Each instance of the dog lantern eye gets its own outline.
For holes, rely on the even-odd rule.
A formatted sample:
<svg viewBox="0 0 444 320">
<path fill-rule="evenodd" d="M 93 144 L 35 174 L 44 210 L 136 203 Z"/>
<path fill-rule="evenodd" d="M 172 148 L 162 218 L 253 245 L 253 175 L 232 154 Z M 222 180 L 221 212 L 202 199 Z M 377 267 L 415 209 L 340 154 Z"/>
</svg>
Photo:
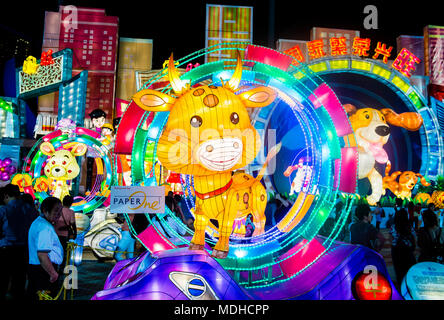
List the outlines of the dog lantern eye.
<svg viewBox="0 0 444 320">
<path fill-rule="evenodd" d="M 365 114 L 365 118 L 368 119 L 370 118 L 370 115 L 369 114 Z"/>
</svg>

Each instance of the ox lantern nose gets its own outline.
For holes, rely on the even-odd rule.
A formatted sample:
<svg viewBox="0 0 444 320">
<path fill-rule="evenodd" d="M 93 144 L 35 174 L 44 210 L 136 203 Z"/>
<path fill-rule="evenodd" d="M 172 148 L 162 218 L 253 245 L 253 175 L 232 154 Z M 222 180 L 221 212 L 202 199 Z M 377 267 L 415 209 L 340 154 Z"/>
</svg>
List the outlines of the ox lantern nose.
<svg viewBox="0 0 444 320">
<path fill-rule="evenodd" d="M 390 127 L 388 126 L 379 126 L 375 128 L 375 132 L 380 136 L 388 136 L 386 135 L 390 134 Z"/>
</svg>

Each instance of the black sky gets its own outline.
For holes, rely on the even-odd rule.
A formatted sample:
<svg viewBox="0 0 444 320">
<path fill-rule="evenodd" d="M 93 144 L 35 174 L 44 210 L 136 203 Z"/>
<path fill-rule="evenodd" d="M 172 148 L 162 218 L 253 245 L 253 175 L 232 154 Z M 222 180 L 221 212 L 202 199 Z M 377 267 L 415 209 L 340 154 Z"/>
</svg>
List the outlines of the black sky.
<svg viewBox="0 0 444 320">
<path fill-rule="evenodd" d="M 215 4 L 254 6 L 253 35 L 253 43 L 269 47 L 270 0 L 255 1 L 251 0 L 228 1 L 224 0 L 154 1 L 150 0 L 140 1 L 129 0 L 113 1 L 75 1 L 28 1 L 8 0 L 8 11 L 2 10 L 0 23 L 22 33 L 32 41 L 33 55 L 39 56 L 41 51 L 44 16 L 45 11 L 58 11 L 59 3 L 88 7 L 105 8 L 107 15 L 119 16 L 119 34 L 123 37 L 145 38 L 153 39 L 153 68 L 159 68 L 172 51 L 176 57 L 182 57 L 205 47 L 205 21 L 206 3 Z M 363 37 L 370 37 L 373 42 L 382 41 L 396 48 L 396 38 L 400 35 L 422 35 L 425 25 L 444 25 L 444 1 L 417 1 L 413 6 L 411 0 L 369 1 L 281 0 L 275 0 L 274 31 L 273 39 L 283 38 L 290 39 L 309 40 L 311 27 L 325 27 L 360 30 Z M 378 30 L 365 30 L 363 24 L 366 14 L 363 13 L 364 7 L 370 3 L 378 8 Z"/>
</svg>

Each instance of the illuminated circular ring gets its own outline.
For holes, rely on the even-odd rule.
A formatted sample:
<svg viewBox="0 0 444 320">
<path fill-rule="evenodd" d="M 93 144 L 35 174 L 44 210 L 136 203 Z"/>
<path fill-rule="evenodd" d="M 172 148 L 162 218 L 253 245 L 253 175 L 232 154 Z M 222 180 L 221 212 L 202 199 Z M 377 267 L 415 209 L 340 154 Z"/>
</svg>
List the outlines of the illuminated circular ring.
<svg viewBox="0 0 444 320">
<path fill-rule="evenodd" d="M 97 155 L 96 159 L 97 171 L 96 179 L 90 194 L 84 198 L 80 197 L 75 197 L 72 207 L 73 211 L 83 213 L 87 213 L 94 210 L 99 207 L 109 199 L 110 193 L 110 188 L 112 184 L 112 164 L 110 158 L 109 151 L 97 138 L 97 134 L 93 131 L 85 128 L 77 127 L 75 136 L 69 138 L 68 134 L 63 134 L 61 130 L 57 130 L 44 136 L 38 140 L 28 154 L 23 168 L 22 173 L 29 173 L 35 181 L 42 176 L 42 170 L 46 164 L 48 157 L 40 151 L 40 144 L 44 142 L 50 142 L 56 150 L 62 148 L 65 144 L 73 142 L 83 143 L 87 145 L 89 150 L 93 150 Z M 31 188 L 30 190 L 40 202 L 50 195 L 45 191 L 36 191 Z M 28 169 L 26 166 L 30 159 L 30 165 Z"/>
<path fill-rule="evenodd" d="M 313 72 L 322 76 L 337 73 L 350 73 L 359 74 L 376 80 L 389 88 L 395 93 L 397 97 L 403 101 L 410 112 L 418 112 L 422 117 L 424 121 L 419 131 L 421 142 L 421 158 L 423 159 L 419 173 L 425 176 L 434 177 L 438 175 L 439 168 L 443 166 L 444 145 L 441 141 L 439 123 L 435 113 L 432 108 L 428 106 L 427 100 L 413 84 L 411 84 L 409 79 L 397 70 L 389 68 L 386 64 L 376 60 L 367 58 L 363 59 L 352 55 L 348 56 L 332 57 L 317 59 L 309 63 L 308 66 Z M 437 144 L 430 144 L 430 141 L 437 141 Z"/>
<path fill-rule="evenodd" d="M 306 126 L 307 140 L 312 143 L 315 168 L 314 183 L 318 186 L 316 193 L 300 193 L 294 205 L 276 227 L 262 235 L 254 237 L 249 240 L 239 241 L 230 238 L 230 251 L 228 257 L 219 261 L 226 269 L 237 271 L 250 271 L 265 268 L 292 258 L 299 252 L 315 237 L 327 218 L 334 205 L 339 192 L 355 193 L 356 189 L 357 169 L 357 150 L 349 138 L 353 133 L 345 112 L 331 89 L 304 65 L 290 66 L 293 60 L 289 57 L 270 49 L 250 46 L 243 61 L 250 68 L 243 71 L 241 85 L 268 85 L 277 91 L 281 100 L 286 101 L 300 116 Z M 145 131 L 142 126 L 151 112 L 145 112 L 141 117 L 135 135 L 132 153 L 133 157 L 139 155 L 139 161 L 146 152 L 148 144 L 154 143 L 150 156 L 155 162 L 157 143 L 168 118 L 168 112 L 155 113 L 153 121 Z M 232 71 L 225 69 L 230 65 L 234 68 L 234 59 L 203 64 L 182 75 L 180 80 L 189 80 L 194 85 L 209 79 L 216 83 L 230 78 Z M 179 60 L 179 67 L 187 64 L 198 57 L 223 50 L 235 50 L 244 51 L 244 44 L 234 43 L 227 45 L 217 45 L 197 52 Z M 132 181 L 137 184 L 158 185 L 157 176 L 147 177 L 148 173 L 144 171 L 145 165 L 139 162 L 132 162 Z M 338 220 L 329 237 L 322 243 L 324 249 L 317 258 L 306 264 L 295 276 L 301 272 L 327 251 L 344 224 L 351 207 L 351 203 Z M 260 60 L 250 52 L 257 49 L 287 60 L 288 64 L 285 68 L 275 66 Z M 141 88 L 147 88 L 162 77 L 160 72 Z M 188 244 L 187 240 L 176 233 L 178 241 L 177 245 Z M 166 208 L 167 214 L 177 221 L 178 219 Z M 161 91 L 167 93 L 172 89 L 168 86 Z M 340 175 L 345 168 L 348 173 Z M 273 108 L 272 105 L 262 109 Z M 174 232 L 170 227 L 169 233 Z"/>
</svg>

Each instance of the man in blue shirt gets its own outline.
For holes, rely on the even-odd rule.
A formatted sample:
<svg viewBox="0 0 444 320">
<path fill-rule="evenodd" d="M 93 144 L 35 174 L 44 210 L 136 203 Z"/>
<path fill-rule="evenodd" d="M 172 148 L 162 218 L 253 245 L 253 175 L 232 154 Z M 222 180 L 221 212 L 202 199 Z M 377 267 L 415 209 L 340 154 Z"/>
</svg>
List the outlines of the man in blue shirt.
<svg viewBox="0 0 444 320">
<path fill-rule="evenodd" d="M 56 282 L 59 276 L 57 272 L 59 266 L 63 261 L 63 248 L 56 233 L 53 225 L 60 217 L 63 207 L 59 199 L 52 197 L 48 197 L 41 203 L 41 210 L 42 214 L 33 222 L 29 230 L 28 242 L 29 246 L 28 288 L 28 294 L 30 299 L 37 299 L 36 291 L 49 290 L 52 294 L 56 293 Z"/>
<path fill-rule="evenodd" d="M 26 203 L 20 199 L 20 191 L 17 185 L 8 184 L 3 189 L 2 195 L 4 206 L 0 206 L 0 300 L 5 299 L 9 283 L 11 281 L 11 293 L 13 298 L 19 299 L 23 297 L 25 288 L 26 278 L 27 254 L 27 240 L 28 231 L 32 222 L 37 216 L 34 210 Z"/>
</svg>

